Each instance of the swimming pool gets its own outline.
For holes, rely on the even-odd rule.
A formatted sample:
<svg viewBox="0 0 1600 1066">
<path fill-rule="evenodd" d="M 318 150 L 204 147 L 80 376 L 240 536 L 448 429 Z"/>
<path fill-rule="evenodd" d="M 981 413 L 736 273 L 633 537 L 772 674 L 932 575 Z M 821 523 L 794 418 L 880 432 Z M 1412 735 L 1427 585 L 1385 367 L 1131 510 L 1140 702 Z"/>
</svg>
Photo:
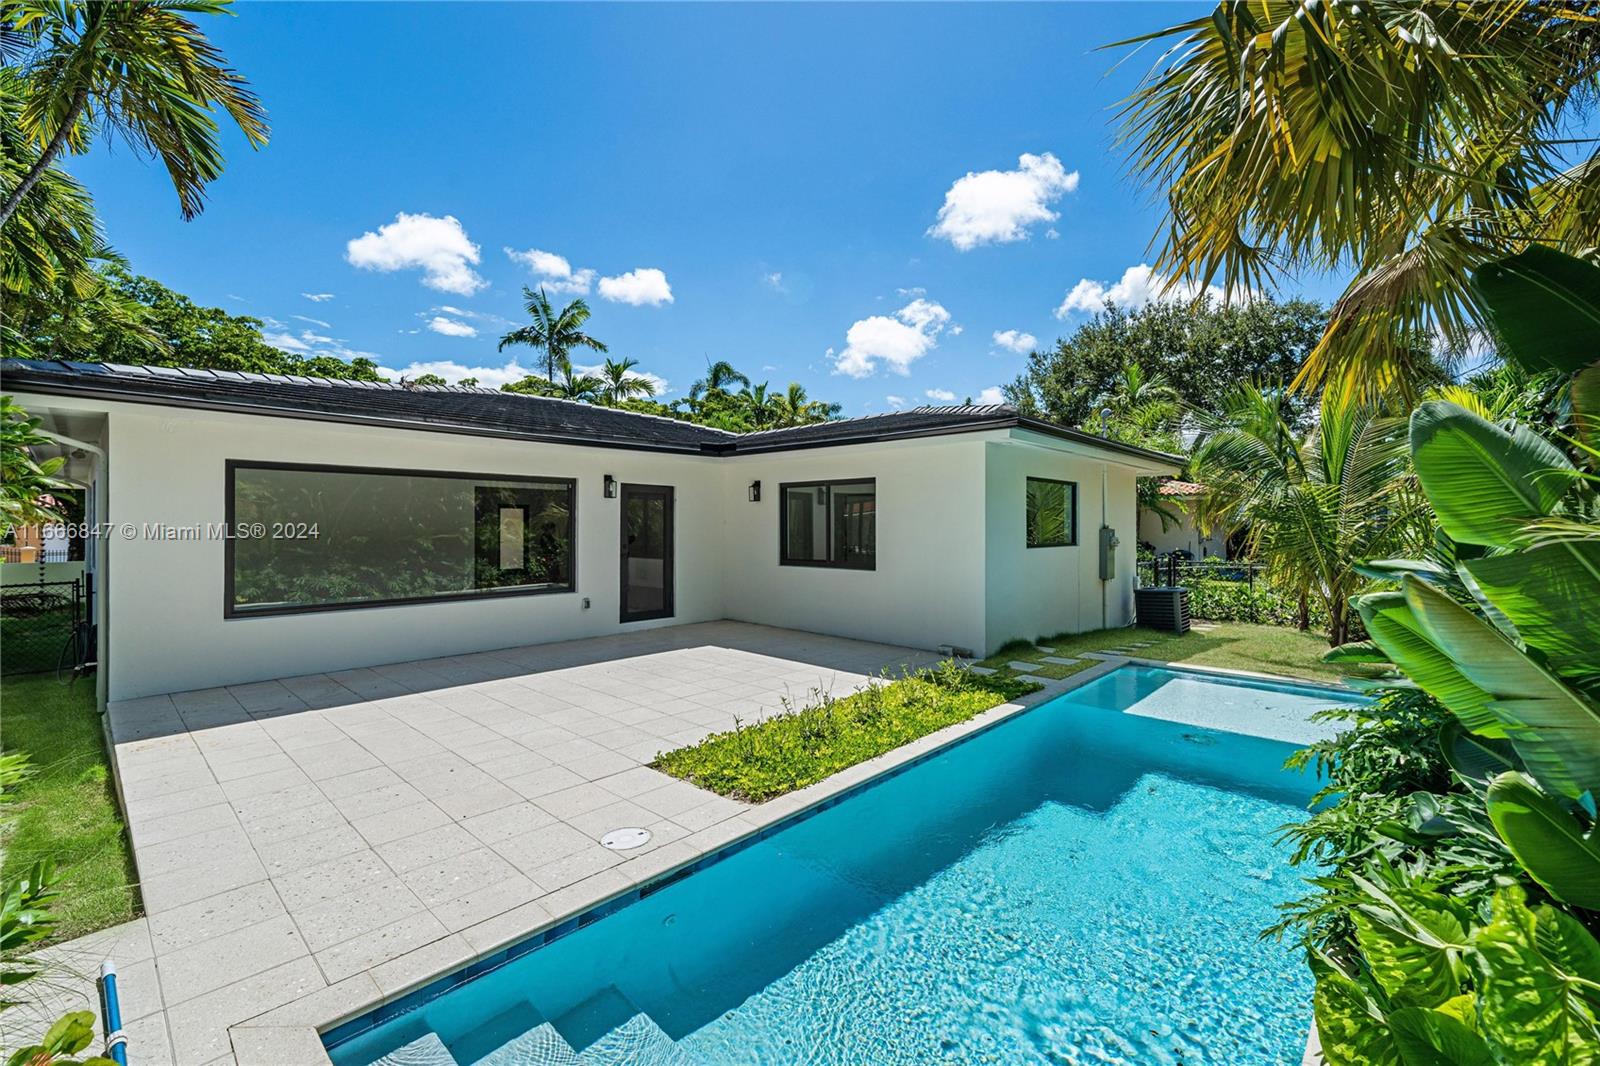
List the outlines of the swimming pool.
<svg viewBox="0 0 1600 1066">
<path fill-rule="evenodd" d="M 1299 1060 L 1310 1015 L 1311 978 L 1296 948 L 1257 938 L 1300 884 L 1275 841 L 1278 826 L 1301 817 L 1315 782 L 1280 769 L 1312 710 L 1360 698 L 1322 689 L 1127 666 L 992 728 L 585 924 L 440 992 L 433 987 L 382 1013 L 326 1034 L 335 1066 L 594 1064 L 1184 1063 L 1273 1064 Z"/>
</svg>

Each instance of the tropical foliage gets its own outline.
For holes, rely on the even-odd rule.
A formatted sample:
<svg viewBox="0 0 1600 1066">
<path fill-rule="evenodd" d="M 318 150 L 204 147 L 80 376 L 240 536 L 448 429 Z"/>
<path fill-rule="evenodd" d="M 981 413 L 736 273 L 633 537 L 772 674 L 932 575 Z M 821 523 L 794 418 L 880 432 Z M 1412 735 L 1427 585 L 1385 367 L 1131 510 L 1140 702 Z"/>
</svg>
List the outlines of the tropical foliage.
<svg viewBox="0 0 1600 1066">
<path fill-rule="evenodd" d="M 1196 290 L 1214 282 L 1233 295 L 1262 291 L 1295 271 L 1354 271 L 1301 375 L 1301 382 L 1316 383 L 1330 375 L 1371 395 L 1419 396 L 1429 383 L 1418 338 L 1442 337 L 1447 348 L 1465 348 L 1487 325 L 1485 305 L 1467 281 L 1467 269 L 1533 242 L 1587 249 L 1600 243 L 1600 176 L 1585 129 L 1600 53 L 1594 4 L 1433 1 L 1304 4 L 1296 0 L 1226 0 L 1207 13 L 1125 43 L 1165 45 L 1161 57 L 1125 103 L 1123 134 L 1135 171 L 1160 188 L 1169 205 L 1155 270 Z"/>
<path fill-rule="evenodd" d="M 1592 616 L 1600 595 L 1600 506 L 1593 473 L 1600 347 L 1600 269 L 1540 246 L 1480 269 L 1472 284 L 1507 354 L 1524 368 L 1567 374 L 1580 464 L 1549 439 L 1512 420 L 1496 421 L 1449 399 L 1425 402 L 1411 415 L 1408 440 L 1416 475 L 1437 516 L 1438 536 L 1421 558 L 1369 561 L 1362 570 L 1392 586 L 1354 600 L 1372 640 L 1329 652 L 1336 661 L 1391 668 L 1399 681 L 1427 692 L 1453 716 L 1440 730 L 1438 748 L 1455 781 L 1449 803 L 1408 798 L 1413 817 L 1381 832 L 1458 850 L 1444 871 L 1375 855 L 1359 870 L 1347 867 L 1324 890 L 1345 894 L 1345 914 L 1354 928 L 1353 951 L 1315 953 L 1317 1023 L 1330 1066 L 1359 1062 L 1588 1063 L 1600 1061 L 1600 902 L 1600 843 L 1593 804 L 1600 786 L 1600 623 Z M 1478 873 L 1476 893 L 1459 891 L 1462 869 Z"/>
<path fill-rule="evenodd" d="M 1236 388 L 1192 454 L 1191 475 L 1208 486 L 1201 510 L 1201 528 L 1219 528 L 1228 533 L 1244 529 L 1251 554 L 1265 564 L 1271 581 L 1306 602 L 1315 601 L 1328 621 L 1331 644 L 1343 644 L 1349 637 L 1349 599 L 1368 579 L 1357 569 L 1363 561 L 1419 547 L 1428 531 L 1426 502 L 1408 474 L 1403 421 L 1386 415 L 1344 392 L 1325 391 L 1313 430 L 1301 435 L 1284 415 L 1280 395 L 1252 384 Z"/>
<path fill-rule="evenodd" d="M 0 536 L 8 535 L 17 525 L 37 525 L 61 520 L 49 492 L 68 487 L 56 476 L 66 462 L 63 456 L 41 461 L 35 458 L 34 449 L 52 444 L 51 440 L 39 432 L 40 420 L 29 416 L 10 396 L 0 396 Z"/>
<path fill-rule="evenodd" d="M 84 153 L 99 139 L 117 139 L 159 159 L 171 178 L 185 219 L 202 211 L 205 186 L 221 175 L 223 163 L 213 109 L 227 113 L 253 148 L 267 143 L 265 112 L 243 78 L 231 68 L 189 15 L 226 14 L 231 0 L 176 0 L 103 3 L 68 0 L 6 0 L 0 7 L 5 64 L 18 67 L 28 83 L 28 98 L 20 113 L 18 133 L 36 149 L 0 207 L 0 226 L 6 226 L 30 191 L 50 173 L 51 166 L 63 152 Z"/>
</svg>

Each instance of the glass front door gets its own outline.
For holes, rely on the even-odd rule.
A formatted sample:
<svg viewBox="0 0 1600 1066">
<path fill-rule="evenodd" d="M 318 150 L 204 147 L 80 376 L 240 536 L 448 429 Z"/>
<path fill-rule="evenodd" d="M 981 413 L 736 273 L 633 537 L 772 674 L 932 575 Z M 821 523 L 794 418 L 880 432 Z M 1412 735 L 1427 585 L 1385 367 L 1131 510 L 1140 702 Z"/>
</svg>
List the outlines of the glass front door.
<svg viewBox="0 0 1600 1066">
<path fill-rule="evenodd" d="M 673 616 L 673 488 L 623 484 L 621 488 L 621 621 L 630 621 Z"/>
</svg>

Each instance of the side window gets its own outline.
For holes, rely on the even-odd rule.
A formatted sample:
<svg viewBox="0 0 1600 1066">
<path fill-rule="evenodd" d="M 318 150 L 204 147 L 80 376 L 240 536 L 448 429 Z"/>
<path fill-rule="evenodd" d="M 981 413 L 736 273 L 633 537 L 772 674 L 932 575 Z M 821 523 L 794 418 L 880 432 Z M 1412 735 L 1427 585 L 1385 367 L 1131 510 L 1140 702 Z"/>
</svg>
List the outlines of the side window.
<svg viewBox="0 0 1600 1066">
<path fill-rule="evenodd" d="M 780 492 L 781 529 L 780 564 L 870 570 L 876 569 L 876 505 L 875 480 L 858 480 L 784 484 Z"/>
<path fill-rule="evenodd" d="M 1072 482 L 1030 477 L 1026 479 L 1026 544 L 1028 548 L 1067 546 L 1077 543 L 1076 526 L 1077 484 Z"/>
</svg>

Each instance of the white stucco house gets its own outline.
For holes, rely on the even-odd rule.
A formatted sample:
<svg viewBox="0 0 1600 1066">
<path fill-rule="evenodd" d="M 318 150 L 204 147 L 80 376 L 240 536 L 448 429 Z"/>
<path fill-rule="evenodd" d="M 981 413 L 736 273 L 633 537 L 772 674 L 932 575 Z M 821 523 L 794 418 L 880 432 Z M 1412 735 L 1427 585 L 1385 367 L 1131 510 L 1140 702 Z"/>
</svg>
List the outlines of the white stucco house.
<svg viewBox="0 0 1600 1066">
<path fill-rule="evenodd" d="M 1138 540 L 1151 546 L 1158 557 L 1174 551 L 1188 551 L 1194 560 L 1213 559 L 1227 560 L 1228 556 L 1227 538 L 1216 530 L 1208 534 L 1202 531 L 1195 519 L 1194 504 L 1205 492 L 1205 486 L 1194 482 L 1171 479 L 1161 482 L 1157 489 L 1164 507 L 1170 513 L 1164 522 L 1162 515 L 1148 508 L 1140 508 L 1138 523 Z"/>
<path fill-rule="evenodd" d="M 478 389 L 371 384 L 197 370 L 13 360 L 0 364 L 0 383 L 59 440 L 71 476 L 90 489 L 91 565 L 97 576 L 102 698 L 117 699 L 724 618 L 912 646 L 987 652 L 1014 638 L 1128 625 L 1133 619 L 1138 477 L 1176 475 L 1180 459 L 1020 415 L 1008 405 L 934 407 L 743 435 L 585 404 Z"/>
</svg>

